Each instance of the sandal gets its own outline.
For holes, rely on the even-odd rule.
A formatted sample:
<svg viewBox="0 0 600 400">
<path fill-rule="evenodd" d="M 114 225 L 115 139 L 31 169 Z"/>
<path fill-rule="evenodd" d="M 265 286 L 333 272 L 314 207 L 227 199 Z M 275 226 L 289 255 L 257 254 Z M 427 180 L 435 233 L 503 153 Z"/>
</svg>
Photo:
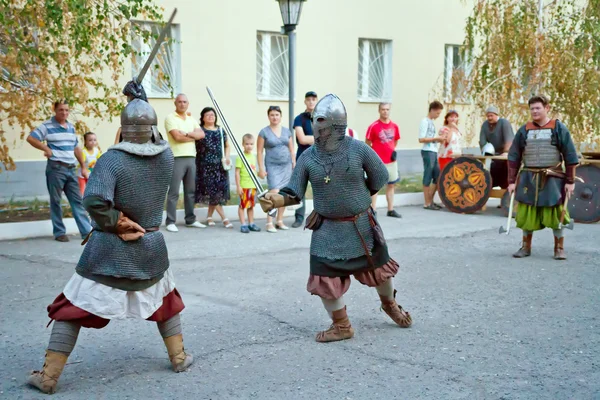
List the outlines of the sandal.
<svg viewBox="0 0 600 400">
<path fill-rule="evenodd" d="M 275 226 L 277 229 L 284 230 L 289 230 L 289 226 L 288 228 L 283 222 L 282 220 L 281 222 L 277 222 Z"/>
<path fill-rule="evenodd" d="M 207 217 L 206 222 L 207 225 L 210 226 L 215 226 L 215 223 L 212 217 Z"/>
<path fill-rule="evenodd" d="M 266 226 L 266 231 L 270 233 L 277 233 L 277 231 L 274 226 L 273 223 L 267 223 Z"/>
<path fill-rule="evenodd" d="M 431 205 L 425 206 L 422 208 L 429 210 L 440 210 L 437 208 L 432 204 Z"/>
<path fill-rule="evenodd" d="M 225 219 L 222 221 L 226 229 L 230 229 L 234 227 L 233 226 L 229 220 L 230 219 Z"/>
</svg>

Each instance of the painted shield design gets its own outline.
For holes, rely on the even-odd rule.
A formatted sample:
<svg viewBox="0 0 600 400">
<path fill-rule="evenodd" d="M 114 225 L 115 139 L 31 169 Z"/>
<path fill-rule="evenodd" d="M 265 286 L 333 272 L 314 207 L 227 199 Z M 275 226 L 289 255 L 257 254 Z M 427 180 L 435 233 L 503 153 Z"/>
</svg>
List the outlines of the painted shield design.
<svg viewBox="0 0 600 400">
<path fill-rule="evenodd" d="M 467 157 L 458 157 L 450 162 L 444 169 L 441 174 L 439 184 L 439 194 L 445 206 L 452 212 L 470 214 L 479 210 L 485 205 L 489 198 L 492 187 L 491 176 L 482 163 L 475 159 Z"/>
</svg>

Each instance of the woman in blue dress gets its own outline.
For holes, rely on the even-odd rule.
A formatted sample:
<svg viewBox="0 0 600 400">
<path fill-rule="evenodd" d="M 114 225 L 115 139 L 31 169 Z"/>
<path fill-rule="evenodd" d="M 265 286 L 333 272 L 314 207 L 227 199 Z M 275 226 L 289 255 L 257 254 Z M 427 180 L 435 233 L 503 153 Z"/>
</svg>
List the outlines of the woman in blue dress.
<svg viewBox="0 0 600 400">
<path fill-rule="evenodd" d="M 281 109 L 277 106 L 270 106 L 267 112 L 270 124 L 259 132 L 257 143 L 257 159 L 259 166 L 259 178 L 267 177 L 268 186 L 270 192 L 276 193 L 288 184 L 294 167 L 296 162 L 291 131 L 287 128 L 281 125 Z M 277 223 L 273 225 L 272 217 L 267 216 L 267 221 L 266 228 L 267 232 L 274 233 L 279 229 L 285 230 L 290 229 L 283 223 L 283 215 L 286 208 L 279 208 L 277 214 Z M 265 156 L 263 161 L 263 148 L 265 152 Z"/>
</svg>

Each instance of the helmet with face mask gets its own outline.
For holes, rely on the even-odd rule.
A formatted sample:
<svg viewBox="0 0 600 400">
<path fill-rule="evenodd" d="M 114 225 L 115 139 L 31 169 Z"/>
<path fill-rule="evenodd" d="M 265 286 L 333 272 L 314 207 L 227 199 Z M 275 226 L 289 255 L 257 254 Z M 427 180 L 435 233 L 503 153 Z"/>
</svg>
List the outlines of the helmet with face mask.
<svg viewBox="0 0 600 400">
<path fill-rule="evenodd" d="M 345 138 L 345 133 L 347 125 L 347 115 L 345 107 L 341 100 L 335 94 L 326 94 L 316 105 L 312 113 L 312 122 L 315 145 L 319 151 L 332 152 L 337 150 Z"/>
</svg>

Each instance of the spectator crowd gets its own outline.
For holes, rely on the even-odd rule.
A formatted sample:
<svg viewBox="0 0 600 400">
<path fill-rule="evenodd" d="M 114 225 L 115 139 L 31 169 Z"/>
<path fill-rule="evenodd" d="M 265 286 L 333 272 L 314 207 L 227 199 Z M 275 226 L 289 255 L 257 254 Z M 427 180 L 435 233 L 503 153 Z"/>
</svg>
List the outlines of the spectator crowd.
<svg viewBox="0 0 600 400">
<path fill-rule="evenodd" d="M 318 100 L 317 92 L 310 91 L 305 94 L 305 110 L 294 119 L 292 132 L 282 124 L 282 112 L 279 106 L 270 106 L 267 110 L 268 125 L 261 129 L 256 137 L 250 133 L 243 134 L 241 141 L 245 164 L 239 156 L 232 164 L 230 139 L 218 122 L 216 111 L 211 107 L 203 108 L 197 121 L 188 110 L 189 102 L 186 94 L 178 94 L 174 102 L 175 110 L 164 119 L 165 134 L 175 158 L 174 170 L 166 200 L 166 229 L 170 232 L 178 232 L 176 213 L 183 183 L 184 226 L 192 228 L 215 227 L 213 216 L 216 210 L 223 228 L 232 229 L 233 225 L 226 215 L 223 207 L 231 200 L 229 171 L 234 168 L 236 194 L 239 198 L 238 216 L 242 233 L 261 232 L 254 219 L 257 190 L 245 165 L 249 165 L 258 177 L 266 180 L 269 192 L 277 192 L 288 184 L 297 160 L 314 143 L 311 115 Z M 79 140 L 73 124 L 68 121 L 69 105 L 63 101 L 54 103 L 54 116 L 31 132 L 27 139 L 32 146 L 42 151 L 47 159 L 46 175 L 54 237 L 59 242 L 69 241 L 62 219 L 61 196 L 65 193 L 82 237 L 86 237 L 92 228 L 82 202 L 86 184 L 97 160 L 102 156 L 95 133 L 87 132 L 83 135 L 84 145 L 79 148 Z M 439 210 L 443 207 L 434 202 L 441 171 L 456 157 L 461 155 L 464 137 L 459 128 L 459 113 L 450 109 L 444 116 L 442 128 L 437 132 L 434 121 L 442 115 L 444 105 L 434 100 L 429 106 L 427 116 L 420 122 L 418 140 L 422 147 L 424 209 Z M 399 126 L 391 118 L 391 103 L 381 103 L 378 108 L 379 118 L 368 127 L 364 141 L 374 150 L 388 170 L 389 177 L 385 190 L 388 217 L 402 218 L 394 208 L 395 185 L 400 181 L 398 144 L 401 138 Z M 515 136 L 510 121 L 500 117 L 498 107 L 490 106 L 486 111 L 486 119 L 480 130 L 479 145 L 485 155 L 501 155 L 507 153 Z M 502 160 L 493 160 L 490 170 L 494 187 L 507 188 L 507 163 Z M 288 229 L 283 220 L 285 208 L 279 208 L 275 217 L 267 216 L 265 230 L 270 233 Z M 292 228 L 302 227 L 305 216 L 306 203 L 304 198 L 296 210 Z M 198 221 L 194 211 L 196 204 L 208 205 L 204 222 Z M 372 197 L 372 208 L 376 210 L 378 195 Z M 347 129 L 347 135 L 356 139 L 355 130 Z M 120 129 L 114 142 L 120 142 Z"/>
</svg>

